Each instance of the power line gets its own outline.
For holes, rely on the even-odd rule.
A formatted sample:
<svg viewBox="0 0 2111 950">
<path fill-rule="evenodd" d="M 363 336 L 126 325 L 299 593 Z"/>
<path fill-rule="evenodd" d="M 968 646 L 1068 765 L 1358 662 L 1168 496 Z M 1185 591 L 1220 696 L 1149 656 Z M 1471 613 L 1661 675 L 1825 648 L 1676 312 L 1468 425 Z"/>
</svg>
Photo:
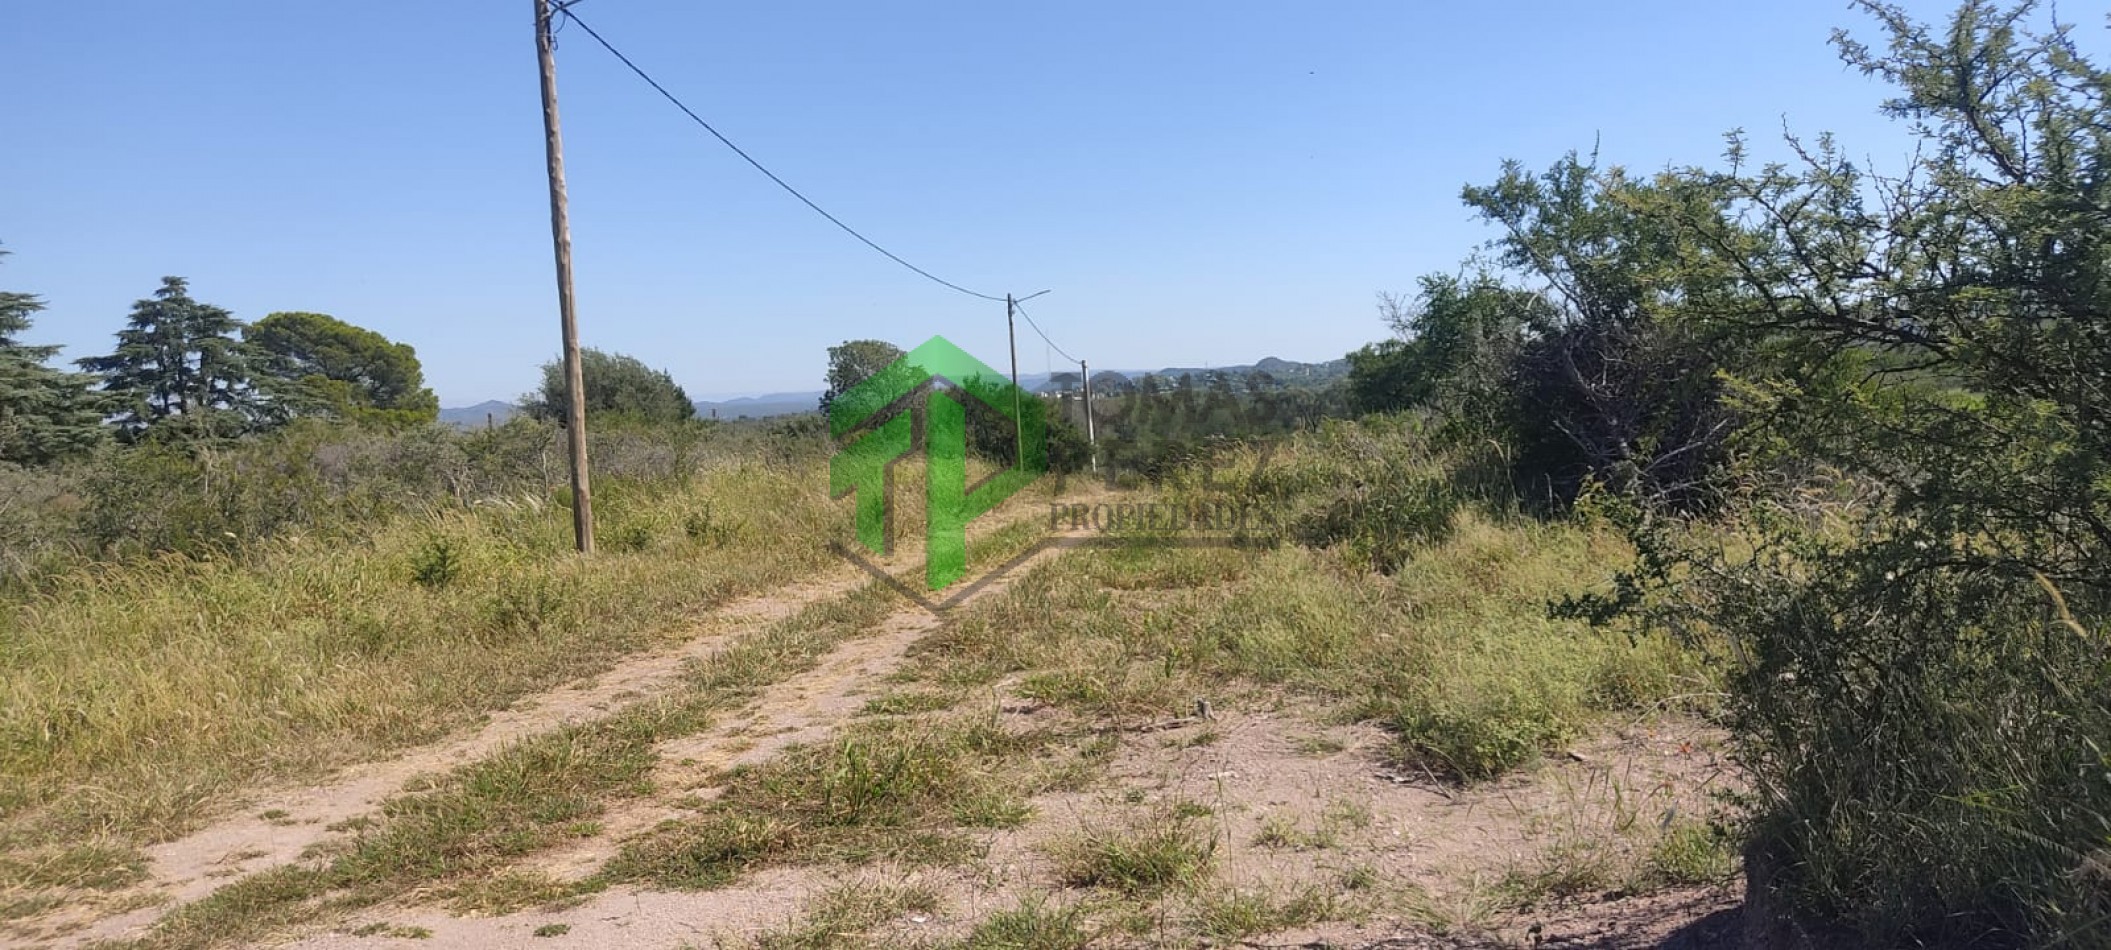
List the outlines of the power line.
<svg viewBox="0 0 2111 950">
<path fill-rule="evenodd" d="M 1080 361 L 1054 343 L 1025 310 L 1015 300 L 1013 306 L 1020 315 L 1026 319 L 1032 329 L 1043 339 L 1045 343 L 1072 363 Z"/>
<path fill-rule="evenodd" d="M 572 3 L 556 8 L 566 20 L 576 23 L 596 42 L 698 125 L 785 191 L 843 231 L 880 254 L 924 278 L 963 294 L 989 301 L 1000 302 L 1006 298 L 977 292 L 943 279 L 897 255 L 849 226 L 779 177 L 710 124 L 571 11 Z"/>
</svg>

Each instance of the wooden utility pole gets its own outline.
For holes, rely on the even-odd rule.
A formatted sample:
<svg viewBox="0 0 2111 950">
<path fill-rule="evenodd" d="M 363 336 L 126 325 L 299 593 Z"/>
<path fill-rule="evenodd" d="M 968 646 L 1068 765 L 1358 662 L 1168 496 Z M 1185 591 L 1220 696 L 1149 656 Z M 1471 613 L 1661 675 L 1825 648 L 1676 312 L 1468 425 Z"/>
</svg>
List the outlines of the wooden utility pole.
<svg viewBox="0 0 2111 950">
<path fill-rule="evenodd" d="M 1091 471 L 1097 473 L 1096 436 L 1092 405 L 1092 392 L 1090 382 L 1089 366 L 1087 361 L 1080 360 L 1082 384 L 1083 402 L 1088 440 L 1088 449 Z"/>
<path fill-rule="evenodd" d="M 1007 294 L 1006 298 L 1011 377 L 1013 386 L 1015 433 L 1015 463 L 1024 463 L 1022 410 L 1019 384 L 1015 329 L 1017 304 L 1013 295 Z"/>
<path fill-rule="evenodd" d="M 533 0 L 541 85 L 553 237 L 567 394 L 566 432 L 569 452 L 576 550 L 587 555 L 594 552 L 594 527 L 586 446 L 584 386 L 575 309 L 567 204 L 557 97 L 552 20 L 554 13 L 551 0 Z"/>
</svg>

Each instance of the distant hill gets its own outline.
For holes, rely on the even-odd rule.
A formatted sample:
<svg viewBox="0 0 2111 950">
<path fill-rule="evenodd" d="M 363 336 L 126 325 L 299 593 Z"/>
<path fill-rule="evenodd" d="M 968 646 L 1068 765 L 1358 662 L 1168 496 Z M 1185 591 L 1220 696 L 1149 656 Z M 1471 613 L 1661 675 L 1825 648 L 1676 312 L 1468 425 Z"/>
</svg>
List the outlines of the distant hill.
<svg viewBox="0 0 2111 950">
<path fill-rule="evenodd" d="M 805 392 L 779 393 L 717 401 L 695 401 L 698 417 L 731 420 L 745 418 L 758 419 L 817 412 L 822 392 Z"/>
<path fill-rule="evenodd" d="M 1253 371 L 1267 374 L 1288 385 L 1326 385 L 1346 378 L 1350 372 L 1349 362 L 1345 357 L 1318 363 L 1307 363 L 1268 357 L 1254 365 Z"/>
<path fill-rule="evenodd" d="M 494 423 L 503 423 L 520 412 L 519 407 L 511 403 L 497 400 L 490 400 L 473 406 L 456 408 L 441 408 L 438 417 L 439 423 L 465 427 L 474 427 L 486 424 L 487 418 Z"/>
<path fill-rule="evenodd" d="M 1183 375 L 1193 375 L 1200 384 L 1212 373 L 1223 373 L 1238 379 L 1264 373 L 1279 385 L 1304 388 L 1326 386 L 1345 377 L 1349 369 L 1343 358 L 1322 363 L 1306 363 L 1269 357 L 1252 364 L 1204 368 L 1168 368 L 1150 371 L 1099 370 L 1091 374 L 1095 391 L 1113 394 L 1131 388 L 1134 382 L 1149 374 L 1171 382 Z M 818 412 L 821 391 L 776 393 L 720 400 L 695 400 L 698 418 L 761 419 Z M 517 405 L 493 399 L 473 406 L 441 409 L 439 419 L 442 423 L 465 427 L 483 426 L 488 418 L 501 424 L 521 411 Z M 1076 373 L 1021 373 L 1020 383 L 1028 392 L 1062 392 L 1077 389 Z"/>
<path fill-rule="evenodd" d="M 1132 383 L 1146 376 L 1155 376 L 1167 381 L 1176 381 L 1183 376 L 1193 376 L 1199 384 L 1214 374 L 1222 374 L 1239 381 L 1251 376 L 1265 376 L 1278 385 L 1297 388 L 1317 388 L 1327 386 L 1346 378 L 1349 370 L 1347 359 L 1340 359 L 1317 363 L 1308 363 L 1267 357 L 1253 364 L 1216 367 L 1172 367 L 1149 371 L 1100 371 L 1092 374 L 1095 390 L 1116 391 L 1121 388 L 1120 378 Z"/>
<path fill-rule="evenodd" d="M 781 393 L 716 401 L 696 401 L 698 418 L 717 418 L 731 420 L 746 418 L 757 419 L 816 412 L 821 393 L 817 391 L 809 393 Z M 488 420 L 502 424 L 522 411 L 516 404 L 492 399 L 472 406 L 440 409 L 440 423 L 469 428 L 485 425 Z"/>
</svg>

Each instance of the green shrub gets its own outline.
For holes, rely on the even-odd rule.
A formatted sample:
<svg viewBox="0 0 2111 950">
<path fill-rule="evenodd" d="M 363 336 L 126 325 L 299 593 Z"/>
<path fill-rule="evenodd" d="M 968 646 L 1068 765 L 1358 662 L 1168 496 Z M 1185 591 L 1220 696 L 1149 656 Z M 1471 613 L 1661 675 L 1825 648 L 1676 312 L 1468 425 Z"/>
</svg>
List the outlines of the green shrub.
<svg viewBox="0 0 2111 950">
<path fill-rule="evenodd" d="M 1352 563 L 1387 575 L 1397 570 L 1416 549 L 1447 538 L 1464 500 L 1454 483 L 1443 454 L 1433 449 L 1414 419 L 1380 419 L 1354 424 L 1330 422 L 1311 432 L 1298 434 L 1277 450 L 1220 456 L 1206 466 L 1210 477 L 1203 485 L 1190 478 L 1175 483 L 1193 495 L 1216 487 L 1218 470 L 1248 473 L 1230 478 L 1223 489 L 1234 503 L 1262 514 L 1263 540 L 1288 540 L 1314 548 L 1340 548 Z"/>
<path fill-rule="evenodd" d="M 82 520 L 83 531 L 99 552 L 106 554 L 165 552 L 200 554 L 230 547 L 241 539 L 233 529 L 240 526 L 239 520 L 228 515 L 223 481 L 218 491 L 203 462 L 177 447 L 150 445 L 131 450 L 112 450 L 86 478 L 83 488 L 87 503 Z"/>
<path fill-rule="evenodd" d="M 1459 501 L 1445 478 L 1413 475 L 1394 469 L 1386 469 L 1369 480 L 1338 489 L 1329 501 L 1294 524 L 1291 532 L 1301 542 L 1318 548 L 1342 544 L 1353 562 L 1382 573 L 1394 573 L 1416 549 L 1443 538 L 1450 532 Z"/>
<path fill-rule="evenodd" d="M 461 575 L 464 565 L 464 556 L 458 543 L 448 537 L 436 537 L 428 540 L 413 553 L 411 564 L 411 577 L 417 584 L 427 587 L 441 587 L 449 585 Z"/>
<path fill-rule="evenodd" d="M 1340 704 L 1342 713 L 1388 727 L 1402 764 L 1461 780 L 1483 780 L 1529 764 L 1596 726 L 1608 712 L 1648 711 L 1679 695 L 1708 695 L 1716 691 L 1697 654 L 1674 637 L 1627 628 L 1604 629 L 1550 616 L 1549 604 L 1571 593 L 1599 588 L 1632 560 L 1632 548 L 1604 525 L 1583 521 L 1547 522 L 1501 513 L 1506 509 L 1438 490 L 1439 504 L 1414 508 L 1415 514 L 1448 511 L 1421 535 L 1402 528 L 1391 576 L 1370 571 L 1350 552 L 1289 545 L 1264 551 L 1156 546 L 1148 536 L 1096 552 L 1071 574 L 1025 574 L 1006 597 L 935 634 L 934 649 L 988 678 L 1009 674 L 1017 694 L 1096 716 L 1165 716 L 1190 714 L 1197 699 L 1254 683 L 1287 687 Z M 1344 483 L 1398 472 L 1396 484 L 1424 485 L 1440 471 L 1413 419 L 1376 419 L 1299 434 L 1268 455 L 1252 446 L 1216 460 L 1214 489 L 1193 471 L 1168 481 L 1173 499 L 1209 501 L 1229 495 L 1300 518 L 1326 515 Z M 1350 537 L 1362 526 L 1343 518 Z"/>
<path fill-rule="evenodd" d="M 1735 850 L 1724 829 L 1690 819 L 1671 822 L 1650 849 L 1644 870 L 1650 884 L 1674 886 L 1692 886 L 1721 882 L 1733 876 L 1738 868 Z"/>
<path fill-rule="evenodd" d="M 1385 703 L 1398 707 L 1384 722 L 1397 735 L 1401 753 L 1408 760 L 1433 767 L 1440 773 L 1469 781 L 1491 778 L 1537 760 L 1546 749 L 1573 736 L 1575 727 L 1553 703 L 1522 689 L 1516 693 L 1478 696 L 1460 701 L 1406 699 Z"/>
<path fill-rule="evenodd" d="M 236 555 L 276 539 L 360 540 L 388 519 L 468 508 L 486 513 L 494 529 L 525 552 L 555 552 L 567 544 L 540 512 L 569 505 L 568 479 L 555 426 L 526 419 L 465 431 L 439 425 L 385 431 L 305 419 L 279 430 L 238 440 L 189 443 L 150 440 L 135 446 L 111 446 L 80 460 L 37 470 L 0 469 L 0 568 L 13 583 L 33 583 L 86 557 L 127 560 L 173 553 L 193 557 Z M 693 481 L 704 468 L 728 461 L 747 465 L 811 464 L 824 456 L 829 444 L 820 435 L 693 422 L 674 426 L 607 426 L 590 434 L 598 494 L 619 514 L 604 525 L 604 539 L 616 550 L 641 550 L 677 520 L 697 543 L 720 546 L 733 541 L 733 524 L 707 500 L 691 516 L 656 510 L 657 500 Z M 631 520 L 631 507 L 650 510 Z"/>
<path fill-rule="evenodd" d="M 1735 710 L 1741 749 L 1758 792 L 1757 846 L 1786 870 L 1777 883 L 1796 908 L 1851 924 L 1870 940 L 1964 945 L 1990 935 L 2098 934 L 2111 912 L 2111 662 L 2111 636 L 2078 623 L 2057 595 L 2033 579 L 1935 567 L 1901 574 L 1896 556 L 1880 544 L 1854 555 L 1831 554 L 1824 573 L 1775 574 L 1753 564 L 1722 588 L 1720 621 L 1739 624 L 1750 663 L 1735 676 Z"/>
<path fill-rule="evenodd" d="M 646 550 L 651 547 L 655 540 L 655 533 L 652 525 L 642 520 L 631 520 L 616 525 L 605 533 L 609 547 L 617 551 L 634 552 Z"/>
<path fill-rule="evenodd" d="M 579 619 L 571 613 L 577 599 L 577 583 L 542 575 L 507 575 L 483 602 L 483 622 L 477 633 L 479 637 L 506 640 L 534 638 L 552 629 L 568 627 Z"/>
<path fill-rule="evenodd" d="M 0 585 L 31 587 L 41 578 L 73 566 L 94 551 L 80 529 L 83 505 L 82 480 L 87 467 L 83 464 L 51 465 L 29 468 L 0 463 Z"/>
</svg>

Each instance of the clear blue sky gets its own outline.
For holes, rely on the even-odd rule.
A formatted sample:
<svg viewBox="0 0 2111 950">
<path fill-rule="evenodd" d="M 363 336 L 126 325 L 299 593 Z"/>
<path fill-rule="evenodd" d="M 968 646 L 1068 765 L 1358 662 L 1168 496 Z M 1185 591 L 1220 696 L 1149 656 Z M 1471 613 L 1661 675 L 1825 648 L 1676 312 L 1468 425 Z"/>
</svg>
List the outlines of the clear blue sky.
<svg viewBox="0 0 2111 950">
<path fill-rule="evenodd" d="M 1491 234 L 1457 203 L 1460 185 L 1491 180 L 1504 157 L 1541 165 L 1600 141 L 1604 160 L 1641 169 L 1716 160 L 1724 130 L 1745 127 L 1764 148 L 1782 126 L 1838 133 L 1849 150 L 1894 167 L 1905 139 L 1876 109 L 1887 90 L 1841 65 L 1825 40 L 1835 25 L 1869 35 L 1870 23 L 1837 0 L 1769 3 L 1100 2 L 700 3 L 683 0 L 585 0 L 578 13 L 757 157 L 850 223 L 940 276 L 988 292 L 1055 290 L 1031 309 L 1063 346 L 1107 369 L 1331 358 L 1383 334 L 1373 296 L 1455 264 Z M 274 310 L 322 310 L 414 345 L 445 405 L 520 395 L 558 347 L 529 0 L 392 0 L 350 5 L 298 0 L 71 0 L 0 7 L 0 245 L 0 287 L 44 295 L 51 306 L 31 338 L 66 345 L 68 358 L 105 351 L 129 306 L 168 274 L 190 277 L 194 294 L 252 320 Z M 826 345 L 864 336 L 911 344 L 940 333 L 1002 366 L 1003 307 L 951 294 L 857 245 L 743 165 L 574 29 L 560 37 L 559 61 L 584 341 L 667 368 L 695 396 L 818 388 Z M 1047 368 L 1045 348 L 1028 336 L 1021 369 Z"/>
</svg>

